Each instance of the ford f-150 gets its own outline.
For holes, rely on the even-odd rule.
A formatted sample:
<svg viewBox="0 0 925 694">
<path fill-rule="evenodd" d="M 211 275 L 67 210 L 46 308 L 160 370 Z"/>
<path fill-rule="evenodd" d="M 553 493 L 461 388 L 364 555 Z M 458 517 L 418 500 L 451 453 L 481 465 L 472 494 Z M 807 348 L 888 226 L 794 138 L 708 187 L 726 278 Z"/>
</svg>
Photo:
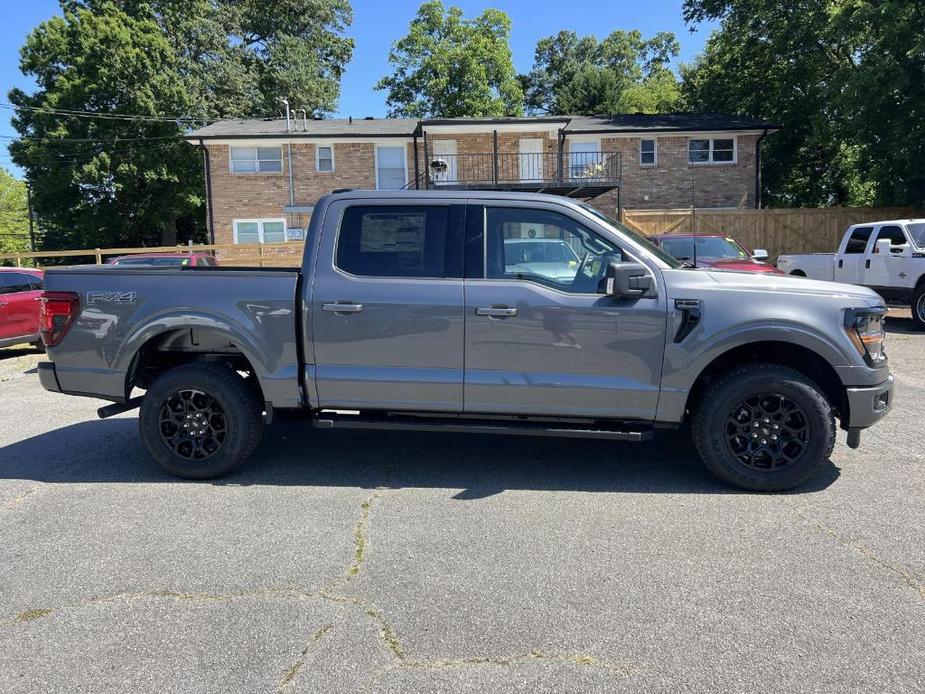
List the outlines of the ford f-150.
<svg viewBox="0 0 925 694">
<path fill-rule="evenodd" d="M 656 246 L 583 202 L 545 195 L 478 191 L 347 191 L 320 198 L 311 219 L 301 270 L 220 268 L 136 269 L 116 265 L 49 269 L 42 301 L 42 333 L 49 359 L 38 366 L 46 390 L 110 399 L 100 417 L 140 407 L 139 424 L 144 446 L 162 467 L 185 478 L 208 478 L 227 473 L 250 456 L 275 411 L 300 409 L 319 427 L 407 429 L 646 440 L 657 429 L 690 423 L 694 444 L 710 470 L 728 483 L 755 490 L 782 490 L 804 483 L 832 452 L 838 419 L 851 446 L 891 408 L 892 380 L 883 346 L 884 301 L 868 288 L 769 274 L 722 272 L 686 267 Z M 549 247 L 536 249 L 517 239 L 555 239 Z"/>
</svg>

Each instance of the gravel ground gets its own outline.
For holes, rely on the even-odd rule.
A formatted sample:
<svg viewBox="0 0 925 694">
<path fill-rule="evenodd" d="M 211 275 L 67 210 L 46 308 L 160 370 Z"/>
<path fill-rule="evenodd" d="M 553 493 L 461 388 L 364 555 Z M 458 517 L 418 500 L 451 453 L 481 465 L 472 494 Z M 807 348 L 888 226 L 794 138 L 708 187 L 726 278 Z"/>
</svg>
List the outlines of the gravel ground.
<svg viewBox="0 0 925 694">
<path fill-rule="evenodd" d="M 846 449 L 842 433 L 830 462 L 806 487 L 785 495 L 746 494 L 720 486 L 703 468 L 682 431 L 642 444 L 481 436 L 313 431 L 303 422 L 280 422 L 270 427 L 251 464 L 229 479 L 211 483 L 183 483 L 159 471 L 140 448 L 134 413 L 97 421 L 98 401 L 54 395 L 41 390 L 33 367 L 41 356 L 28 349 L 0 349 L 0 691 L 7 692 L 544 692 L 925 692 L 925 500 L 925 334 L 912 332 L 908 318 L 891 319 L 888 348 L 897 382 L 895 411 L 865 435 L 859 451 Z"/>
</svg>

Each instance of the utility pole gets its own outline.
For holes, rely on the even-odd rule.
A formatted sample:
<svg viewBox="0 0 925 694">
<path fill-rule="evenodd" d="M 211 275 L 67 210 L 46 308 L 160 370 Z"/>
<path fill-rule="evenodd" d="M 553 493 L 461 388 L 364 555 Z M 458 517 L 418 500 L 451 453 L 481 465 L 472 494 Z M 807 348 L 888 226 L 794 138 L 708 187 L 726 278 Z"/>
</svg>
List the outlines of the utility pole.
<svg viewBox="0 0 925 694">
<path fill-rule="evenodd" d="M 36 253 L 36 248 L 33 213 L 31 191 L 31 185 L 27 180 L 27 202 L 29 223 L 30 245 L 30 253 Z"/>
</svg>

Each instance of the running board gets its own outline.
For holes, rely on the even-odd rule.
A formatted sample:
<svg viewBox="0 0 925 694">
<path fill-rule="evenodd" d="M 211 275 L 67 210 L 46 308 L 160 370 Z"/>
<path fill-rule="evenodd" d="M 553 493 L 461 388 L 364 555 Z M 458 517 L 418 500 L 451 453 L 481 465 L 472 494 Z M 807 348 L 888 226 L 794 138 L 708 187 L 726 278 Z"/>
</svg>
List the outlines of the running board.
<svg viewBox="0 0 925 694">
<path fill-rule="evenodd" d="M 561 422 L 508 420 L 498 420 L 426 417 L 417 417 L 405 415 L 388 415 L 382 416 L 352 415 L 324 412 L 313 418 L 314 427 L 322 429 L 356 429 L 433 431 L 485 434 L 529 435 L 535 436 L 603 439 L 639 442 L 651 440 L 654 433 L 648 428 L 632 430 L 602 423 L 584 423 L 568 426 Z"/>
</svg>

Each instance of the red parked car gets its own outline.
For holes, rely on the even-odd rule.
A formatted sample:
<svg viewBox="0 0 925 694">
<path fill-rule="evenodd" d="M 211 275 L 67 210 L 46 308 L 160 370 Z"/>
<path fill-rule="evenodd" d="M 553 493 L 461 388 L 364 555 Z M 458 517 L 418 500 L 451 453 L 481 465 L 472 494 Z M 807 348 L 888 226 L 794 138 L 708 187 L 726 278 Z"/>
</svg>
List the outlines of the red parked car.
<svg viewBox="0 0 925 694">
<path fill-rule="evenodd" d="M 31 343 L 41 348 L 39 317 L 40 305 L 38 300 L 42 293 L 44 282 L 43 271 L 26 268 L 12 268 L 0 267 L 0 347 L 23 343 Z"/>
<path fill-rule="evenodd" d="M 133 266 L 166 267 L 181 267 L 185 266 L 200 267 L 217 266 L 218 262 L 213 256 L 203 253 L 150 253 L 146 254 L 138 254 L 115 257 L 107 260 L 105 264 Z"/>
<path fill-rule="evenodd" d="M 783 274 L 771 264 L 762 261 L 768 258 L 768 252 L 760 248 L 751 253 L 733 238 L 717 234 L 661 234 L 649 238 L 669 254 L 696 267 L 706 267 L 722 270 L 730 270 L 750 272 Z"/>
</svg>

